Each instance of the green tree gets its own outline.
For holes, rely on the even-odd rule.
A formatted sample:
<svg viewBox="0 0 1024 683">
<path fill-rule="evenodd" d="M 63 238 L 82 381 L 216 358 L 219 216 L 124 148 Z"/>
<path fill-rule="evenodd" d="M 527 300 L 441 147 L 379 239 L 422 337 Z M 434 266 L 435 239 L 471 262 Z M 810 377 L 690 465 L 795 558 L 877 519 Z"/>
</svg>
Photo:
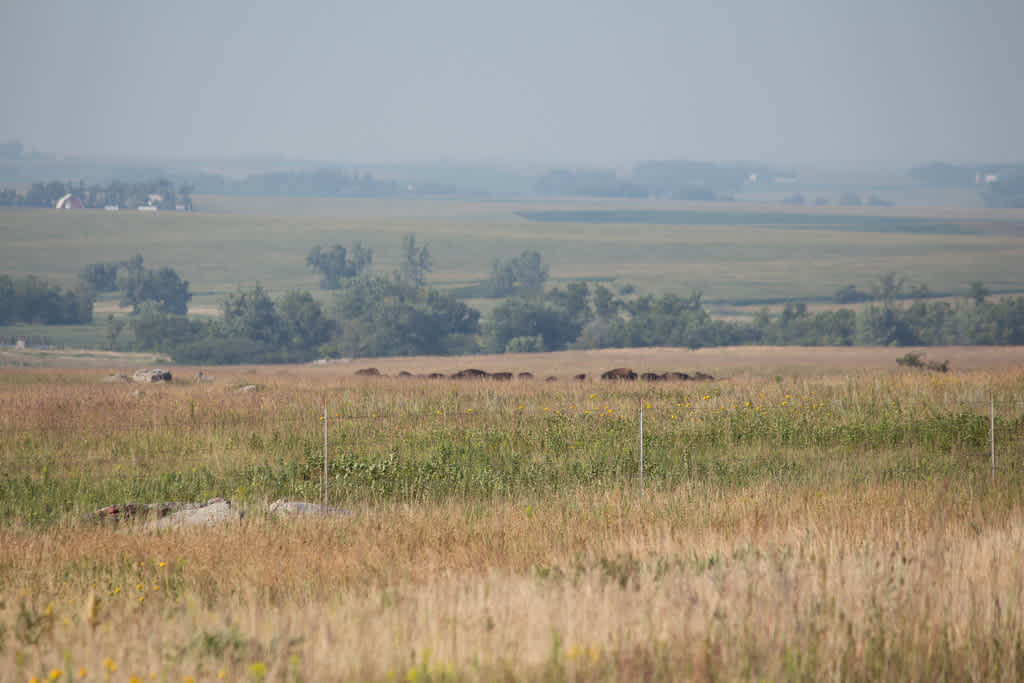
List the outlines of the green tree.
<svg viewBox="0 0 1024 683">
<path fill-rule="evenodd" d="M 612 291 L 603 285 L 598 284 L 594 289 L 593 296 L 594 312 L 598 319 L 605 320 L 609 320 L 617 315 L 621 302 L 615 299 Z"/>
<path fill-rule="evenodd" d="M 189 290 L 189 282 L 182 279 L 171 267 L 164 267 L 155 271 L 144 267 L 142 255 L 136 255 L 133 259 L 123 263 L 123 270 L 117 281 L 117 285 L 121 292 L 121 307 L 132 307 L 134 313 L 138 313 L 142 304 L 148 301 L 158 302 L 168 314 L 185 315 L 192 295 Z"/>
<path fill-rule="evenodd" d="M 905 284 L 905 279 L 897 276 L 895 272 L 889 272 L 879 278 L 878 282 L 872 286 L 871 291 L 872 296 L 875 300 L 880 302 L 887 308 L 892 307 L 896 298 L 901 295 Z"/>
<path fill-rule="evenodd" d="M 837 289 L 833 297 L 833 302 L 841 304 L 856 303 L 870 300 L 872 296 L 859 290 L 852 284 L 848 284 Z"/>
<path fill-rule="evenodd" d="M 276 304 L 286 343 L 289 348 L 306 351 L 312 350 L 329 341 L 334 328 L 333 322 L 325 316 L 321 306 L 308 291 L 289 290 Z"/>
<path fill-rule="evenodd" d="M 127 324 L 125 320 L 121 318 L 116 318 L 112 312 L 107 318 L 106 334 L 107 340 L 107 348 L 110 350 L 117 350 L 117 340 Z"/>
<path fill-rule="evenodd" d="M 337 321 L 339 332 L 333 344 L 333 352 L 352 357 L 366 357 L 392 355 L 443 355 L 475 350 L 474 336 L 479 332 L 479 313 L 453 297 L 430 288 L 419 287 L 400 277 L 380 276 L 354 279 L 336 294 L 332 306 L 332 317 Z"/>
<path fill-rule="evenodd" d="M 972 281 L 969 286 L 969 295 L 976 305 L 984 303 L 986 299 L 991 293 L 989 289 L 980 281 Z"/>
<path fill-rule="evenodd" d="M 363 247 L 358 241 L 353 245 L 352 254 L 340 244 L 336 244 L 325 250 L 318 245 L 312 248 L 306 258 L 307 265 L 321 274 L 320 289 L 335 290 L 341 287 L 342 280 L 358 276 L 369 267 L 372 261 L 372 250 Z"/>
<path fill-rule="evenodd" d="M 508 345 L 515 338 L 541 336 L 543 342 L 542 347 L 547 350 L 562 350 L 579 336 L 583 325 L 571 317 L 567 311 L 536 300 L 520 299 L 510 299 L 495 308 L 486 327 L 486 349 L 494 353 L 502 353 L 509 350 Z M 514 348 L 519 348 L 519 341 Z"/>
<path fill-rule="evenodd" d="M 245 338 L 262 343 L 270 347 L 279 347 L 283 345 L 288 333 L 282 320 L 278 315 L 273 302 L 261 286 L 257 285 L 252 290 L 233 293 L 226 296 L 221 303 L 223 329 L 227 336 Z"/>
<path fill-rule="evenodd" d="M 548 267 L 543 262 L 540 253 L 535 250 L 524 250 L 521 254 L 506 261 L 496 259 L 492 262 L 491 275 L 486 287 L 491 297 L 502 297 L 514 294 L 531 295 L 540 293 L 549 275 Z"/>
<path fill-rule="evenodd" d="M 427 245 L 417 247 L 415 234 L 410 233 L 403 236 L 402 247 L 402 260 L 399 272 L 402 278 L 419 287 L 424 287 L 426 274 L 432 270 L 432 261 Z"/>
<path fill-rule="evenodd" d="M 118 288 L 118 263 L 91 263 L 84 267 L 78 275 L 79 280 L 94 292 L 116 292 Z"/>
<path fill-rule="evenodd" d="M 166 352 L 170 352 L 177 346 L 191 342 L 203 335 L 203 325 L 184 316 L 169 313 L 156 301 L 149 300 L 141 303 L 137 314 L 132 317 L 130 323 L 136 342 L 136 349 Z"/>
</svg>

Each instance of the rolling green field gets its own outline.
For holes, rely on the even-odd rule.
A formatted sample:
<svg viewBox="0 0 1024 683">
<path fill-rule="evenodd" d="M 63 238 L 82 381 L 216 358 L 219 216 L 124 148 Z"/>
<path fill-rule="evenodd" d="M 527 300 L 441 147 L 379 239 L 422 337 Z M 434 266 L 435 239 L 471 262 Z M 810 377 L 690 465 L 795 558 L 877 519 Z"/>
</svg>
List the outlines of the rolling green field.
<svg viewBox="0 0 1024 683">
<path fill-rule="evenodd" d="M 540 250 L 555 283 L 577 279 L 614 278 L 614 283 L 630 282 L 642 292 L 703 290 L 707 300 L 718 301 L 828 297 L 844 283 L 865 288 L 891 270 L 938 293 L 962 293 L 972 280 L 981 280 L 995 292 L 1024 292 L 1024 211 L 932 209 L 791 209 L 775 205 L 684 202 L 506 201 L 414 201 L 197 197 L 197 214 L 27 210 L 0 210 L 0 272 L 16 275 L 34 274 L 70 286 L 78 270 L 89 263 L 125 259 L 140 251 L 150 266 L 171 266 L 192 284 L 194 308 L 210 310 L 224 293 L 259 283 L 274 293 L 293 287 L 316 289 L 317 279 L 303 262 L 310 246 L 361 241 L 375 251 L 374 269 L 388 272 L 397 266 L 402 234 L 413 232 L 429 246 L 435 266 L 428 281 L 443 288 L 471 284 L 487 277 L 492 259 L 512 257 L 527 248 Z"/>
</svg>

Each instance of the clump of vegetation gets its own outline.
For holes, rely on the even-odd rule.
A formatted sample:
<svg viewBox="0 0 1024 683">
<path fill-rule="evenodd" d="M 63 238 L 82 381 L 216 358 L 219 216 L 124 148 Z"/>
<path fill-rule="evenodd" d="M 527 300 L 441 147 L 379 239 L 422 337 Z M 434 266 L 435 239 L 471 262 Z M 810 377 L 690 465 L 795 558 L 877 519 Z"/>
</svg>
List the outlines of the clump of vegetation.
<svg viewBox="0 0 1024 683">
<path fill-rule="evenodd" d="M 904 367 L 930 370 L 944 373 L 949 371 L 949 361 L 947 360 L 941 362 L 924 360 L 924 354 L 919 352 L 908 352 L 896 361 L 899 366 Z"/>
</svg>

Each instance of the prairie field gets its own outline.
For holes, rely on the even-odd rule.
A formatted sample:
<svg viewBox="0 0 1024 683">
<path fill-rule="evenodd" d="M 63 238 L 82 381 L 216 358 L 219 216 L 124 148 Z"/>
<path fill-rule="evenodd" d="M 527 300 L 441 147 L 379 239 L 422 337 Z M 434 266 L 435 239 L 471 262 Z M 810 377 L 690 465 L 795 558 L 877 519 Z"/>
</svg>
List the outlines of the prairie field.
<svg viewBox="0 0 1024 683">
<path fill-rule="evenodd" d="M 196 368 L 176 368 L 172 384 L 143 386 L 100 381 L 122 368 L 0 368 L 0 680 L 160 680 L 1021 680 L 1024 667 L 1024 349 L 928 349 L 929 357 L 950 359 L 952 372 L 942 374 L 896 368 L 894 349 L 744 349 L 661 349 L 374 361 L 384 377 L 355 376 L 369 361 L 323 365 L 214 368 L 212 382 L 192 382 Z M 131 523 L 100 523 L 94 511 L 110 503 L 208 500 L 219 495 L 245 514 L 239 523 L 150 533 Z M 343 515 L 279 520 L 264 512 L 273 499 L 319 502 L 324 491 L 324 405 L 327 404 L 327 501 Z M 643 371 L 708 371 L 716 379 L 702 382 L 607 382 L 594 375 L 619 364 Z M 398 372 L 450 372 L 468 367 L 535 374 L 508 382 L 398 377 Z"/>
<path fill-rule="evenodd" d="M 387 273 L 399 266 L 402 235 L 412 232 L 429 247 L 434 266 L 428 283 L 444 289 L 473 285 L 488 277 L 493 259 L 509 259 L 525 249 L 539 250 L 555 284 L 581 279 L 632 285 L 643 292 L 702 290 L 708 301 L 827 300 L 841 285 L 854 284 L 864 291 L 890 270 L 939 294 L 963 294 L 971 281 L 982 280 L 994 293 L 1024 292 L 1024 281 L 1019 264 L 1024 256 L 1024 210 L 910 208 L 792 208 L 749 202 L 495 201 L 318 199 L 197 197 L 198 213 L 158 213 L 0 209 L 0 273 L 21 276 L 32 274 L 71 287 L 79 271 L 89 263 L 121 261 L 141 252 L 150 267 L 170 266 L 191 283 L 193 311 L 214 312 L 223 294 L 260 284 L 275 294 L 290 288 L 317 290 L 318 279 L 304 262 L 310 247 L 338 243 L 350 247 L 357 240 L 374 250 L 374 270 Z M 473 300 L 472 304 L 486 308 L 490 300 Z"/>
</svg>

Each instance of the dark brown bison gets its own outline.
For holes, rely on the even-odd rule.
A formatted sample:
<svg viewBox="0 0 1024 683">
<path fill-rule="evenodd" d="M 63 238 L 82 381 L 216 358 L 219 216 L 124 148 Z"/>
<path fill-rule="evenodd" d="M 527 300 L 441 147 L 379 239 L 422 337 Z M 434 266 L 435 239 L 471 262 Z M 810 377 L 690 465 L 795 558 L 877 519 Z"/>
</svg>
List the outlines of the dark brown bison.
<svg viewBox="0 0 1024 683">
<path fill-rule="evenodd" d="M 434 372 L 427 375 L 428 379 L 443 379 L 447 377 L 445 374 L 438 372 Z"/>
<path fill-rule="evenodd" d="M 676 371 L 672 371 L 665 374 L 667 375 L 664 377 L 668 380 L 681 381 L 685 381 L 690 379 L 690 376 L 686 373 Z"/>
<path fill-rule="evenodd" d="M 489 376 L 488 373 L 482 370 L 469 368 L 471 369 L 465 369 L 452 374 L 450 378 L 457 379 L 472 379 L 485 378 Z"/>
<path fill-rule="evenodd" d="M 601 376 L 601 380 L 637 380 L 637 375 L 631 368 L 615 368 L 605 372 Z"/>
<path fill-rule="evenodd" d="M 715 378 L 711 375 L 700 371 L 696 371 L 693 376 L 692 379 L 700 381 L 711 381 Z"/>
<path fill-rule="evenodd" d="M 490 374 L 490 378 L 494 380 L 503 381 L 511 381 L 514 375 L 510 372 L 496 372 Z"/>
<path fill-rule="evenodd" d="M 377 368 L 373 367 L 365 368 L 356 371 L 355 375 L 360 376 L 380 376 L 381 374 Z"/>
<path fill-rule="evenodd" d="M 574 379 L 578 381 L 584 381 L 586 378 L 586 373 L 582 373 L 574 375 Z"/>
<path fill-rule="evenodd" d="M 412 373 L 404 370 L 398 373 L 399 378 L 400 377 L 412 377 L 413 375 Z"/>
<path fill-rule="evenodd" d="M 534 375 L 532 373 L 528 372 L 520 372 L 518 375 L 518 379 L 523 380 L 533 379 Z"/>
<path fill-rule="evenodd" d="M 645 372 L 640 375 L 641 380 L 654 382 L 659 381 L 665 381 L 667 378 L 667 374 L 661 374 L 650 372 Z"/>
</svg>

